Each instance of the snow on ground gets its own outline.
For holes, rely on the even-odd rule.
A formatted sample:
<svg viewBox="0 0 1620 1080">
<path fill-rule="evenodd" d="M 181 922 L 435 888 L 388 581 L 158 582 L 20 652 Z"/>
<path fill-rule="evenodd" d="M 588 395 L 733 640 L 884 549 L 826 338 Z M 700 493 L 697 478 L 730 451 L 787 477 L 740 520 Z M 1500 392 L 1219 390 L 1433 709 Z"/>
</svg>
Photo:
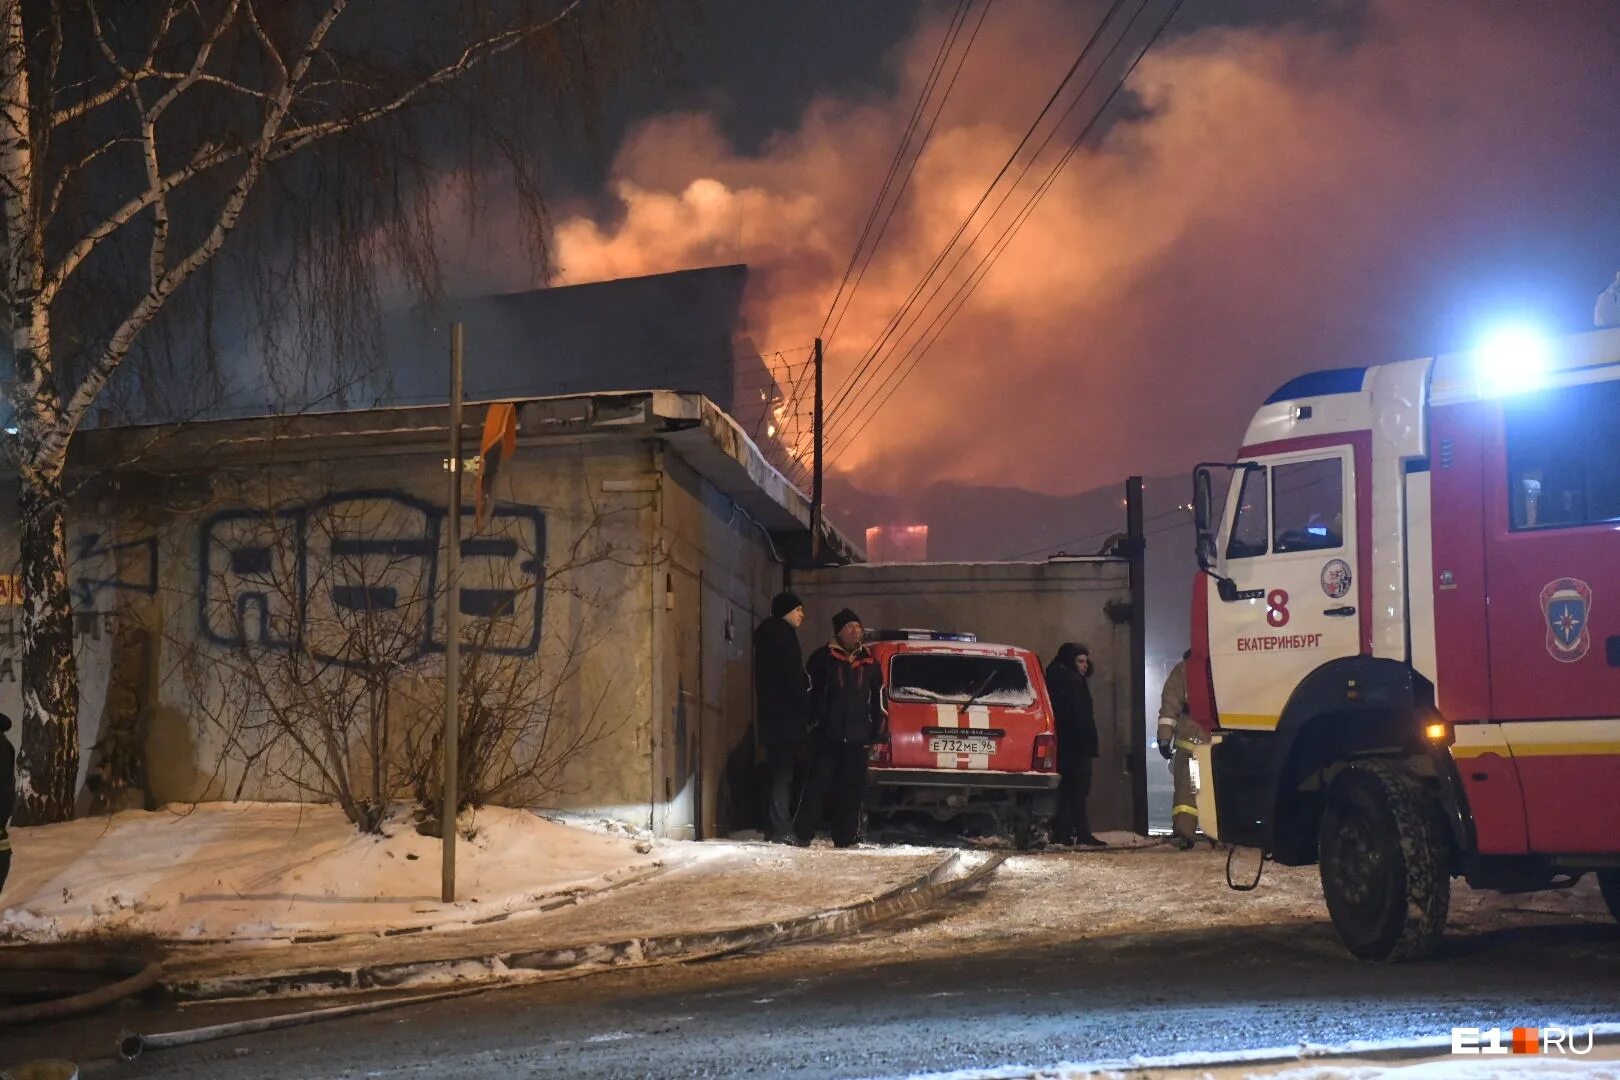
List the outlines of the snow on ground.
<svg viewBox="0 0 1620 1080">
<path fill-rule="evenodd" d="M 1550 1077 L 1569 1077 L 1584 1080 L 1611 1080 L 1620 1076 L 1620 1060 L 1592 1060 L 1576 1057 L 1553 1057 L 1527 1058 L 1508 1061 L 1458 1057 L 1403 1066 L 1380 1066 L 1372 1063 L 1304 1066 L 1277 1072 L 1264 1073 L 1244 1072 L 1244 1077 L 1264 1077 L 1268 1080 L 1491 1080 Z"/>
<path fill-rule="evenodd" d="M 1303 1044 L 1294 1048 L 1268 1048 L 1230 1052 L 1188 1052 L 1163 1056 L 1033 1067 L 1022 1065 L 913 1074 L 905 1080 L 1079 1080 L 1093 1077 L 1108 1080 L 1488 1080 L 1571 1076 L 1583 1080 L 1615 1080 L 1620 1077 L 1620 1043 L 1611 1040 L 1620 1035 L 1620 1025 L 1594 1025 L 1591 1035 L 1611 1041 L 1592 1044 L 1585 1029 L 1577 1029 L 1576 1045 L 1586 1040 L 1586 1053 L 1536 1056 L 1468 1056 L 1451 1054 L 1444 1039 L 1334 1045 Z M 1372 1060 L 1368 1052 L 1405 1052 L 1408 1060 L 1395 1062 Z"/>
<path fill-rule="evenodd" d="M 950 918 L 924 916 L 883 929 L 884 950 L 897 958 L 1024 948 L 1034 943 L 1088 940 L 1098 948 L 1130 950 L 1142 934 L 1203 930 L 1213 926 L 1324 924 L 1328 918 L 1317 868 L 1266 864 L 1258 887 L 1246 893 L 1227 886 L 1227 853 L 1202 844 L 1188 852 L 1126 833 L 1106 833 L 1110 848 L 1014 853 L 983 886 L 962 894 L 944 909 Z M 1473 890 L 1460 880 L 1453 881 L 1449 926 L 1454 933 L 1474 933 L 1556 919 L 1606 926 L 1612 921 L 1591 876 L 1570 889 L 1510 896 Z M 1259 857 L 1254 850 L 1239 849 L 1230 865 L 1231 879 L 1244 886 L 1253 880 Z M 832 953 L 862 953 L 872 946 L 865 936 L 818 946 Z"/>
<path fill-rule="evenodd" d="M 491 807 L 462 816 L 462 832 L 473 831 L 457 845 L 458 904 L 440 904 L 441 844 L 402 821 L 385 826 L 386 836 L 361 836 L 335 806 L 270 803 L 213 803 L 116 814 L 41 827 L 12 829 L 14 861 L 0 901 L 0 939 L 46 941 L 112 932 L 184 940 L 284 938 L 301 934 L 337 934 L 460 925 L 532 906 L 545 896 L 593 887 L 645 872 L 670 853 L 644 841 L 582 831 L 518 810 Z"/>
</svg>

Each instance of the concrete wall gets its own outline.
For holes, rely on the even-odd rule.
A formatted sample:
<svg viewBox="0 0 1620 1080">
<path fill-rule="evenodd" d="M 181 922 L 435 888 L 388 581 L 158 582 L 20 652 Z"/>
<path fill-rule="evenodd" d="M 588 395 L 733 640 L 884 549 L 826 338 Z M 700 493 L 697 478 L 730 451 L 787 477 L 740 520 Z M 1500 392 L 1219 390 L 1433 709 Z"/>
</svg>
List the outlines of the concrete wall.
<svg viewBox="0 0 1620 1080">
<path fill-rule="evenodd" d="M 867 628 L 922 628 L 974 632 L 983 641 L 1030 647 L 1047 663 L 1064 641 L 1078 641 L 1088 646 L 1094 661 L 1092 687 L 1101 744 L 1090 805 L 1093 829 L 1131 829 L 1132 823 L 1131 777 L 1144 763 L 1130 763 L 1129 625 L 1110 618 L 1109 604 L 1129 604 L 1128 562 L 1099 558 L 1028 563 L 951 563 L 858 565 L 792 573 L 789 587 L 805 601 L 807 619 L 801 633 L 807 652 L 831 638 L 831 615 L 846 606 L 858 612 Z"/>
<path fill-rule="evenodd" d="M 246 761 L 260 746 L 223 723 L 233 682 L 208 675 L 209 664 L 230 658 L 238 630 L 271 655 L 291 638 L 295 604 L 254 570 L 301 566 L 307 590 L 308 646 L 320 650 L 315 612 L 330 608 L 345 572 L 331 565 L 385 561 L 384 575 L 403 599 L 443 572 L 443 454 L 393 451 L 389 454 L 127 480 L 120 495 L 74 506 L 72 579 L 80 629 L 81 737 L 87 768 L 95 741 L 123 719 L 139 728 L 151 796 L 156 803 L 226 798 L 303 798 L 309 777 L 274 757 Z M 525 449 L 501 479 L 499 507 L 482 548 L 464 544 L 462 606 L 467 640 L 484 633 L 503 655 L 535 672 L 530 686 L 546 694 L 553 714 L 552 751 L 584 738 L 555 779 L 548 805 L 596 810 L 649 826 L 653 815 L 652 492 L 633 490 L 652 468 L 652 442 L 628 440 Z M 442 688 L 443 597 L 420 638 L 401 655 L 417 690 Z M 20 608 L 0 608 L 0 709 L 20 714 Z M 485 617 L 475 609 L 498 589 L 517 597 L 508 613 Z M 359 555 L 338 550 L 345 539 L 388 542 Z M 261 513 L 273 505 L 281 514 L 271 527 Z"/>
<path fill-rule="evenodd" d="M 657 438 L 627 438 L 525 447 L 500 478 L 498 511 L 484 537 L 494 545 L 463 547 L 464 638 L 484 633 L 516 662 L 532 665 L 542 686 L 561 675 L 552 701 L 559 745 L 585 732 L 585 744 L 568 759 L 545 805 L 625 819 L 676 836 L 711 835 L 754 822 L 756 809 L 751 640 L 783 578 L 772 540 L 721 491 Z M 390 587 L 401 611 L 443 571 L 443 455 L 414 449 L 363 450 L 342 459 L 124 476 L 116 490 L 80 500 L 72 510 L 73 581 L 78 614 L 83 768 L 90 768 L 96 741 L 114 731 L 134 731 L 142 749 L 151 801 L 307 798 L 309 777 L 284 755 L 254 758 L 263 744 L 228 724 L 239 683 L 210 670 L 238 653 L 237 632 L 271 652 L 294 637 L 297 604 L 262 580 L 299 581 L 306 598 L 303 634 L 310 649 L 341 652 L 341 643 L 322 644 L 318 612 L 329 612 L 351 565 L 372 565 L 365 582 Z M 442 694 L 443 599 L 427 619 L 405 683 L 417 694 Z M 0 607 L 0 709 L 20 715 L 20 607 Z M 534 597 L 493 622 L 476 614 L 480 591 L 522 588 Z M 15 534 L 0 531 L 0 554 L 15 559 Z M 381 541 L 356 556 L 350 540 Z"/>
<path fill-rule="evenodd" d="M 664 708 L 663 771 L 668 806 L 665 833 L 705 838 L 754 823 L 758 810 L 753 722 L 752 631 L 769 612 L 769 599 L 780 588 L 781 572 L 768 537 L 724 495 L 673 452 L 664 452 L 657 527 L 664 598 L 659 633 Z"/>
</svg>

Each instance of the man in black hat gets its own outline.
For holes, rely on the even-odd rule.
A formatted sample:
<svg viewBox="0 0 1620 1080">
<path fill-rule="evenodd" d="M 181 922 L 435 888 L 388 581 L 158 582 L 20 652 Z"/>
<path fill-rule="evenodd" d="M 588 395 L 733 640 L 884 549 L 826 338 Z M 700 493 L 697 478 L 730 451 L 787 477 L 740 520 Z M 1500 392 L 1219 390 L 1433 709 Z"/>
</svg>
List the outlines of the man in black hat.
<svg viewBox="0 0 1620 1080">
<path fill-rule="evenodd" d="M 753 634 L 758 733 L 765 750 L 769 779 L 766 839 L 784 843 L 799 843 L 794 827 L 792 791 L 797 755 L 806 739 L 809 720 L 809 684 L 797 631 L 806 614 L 799 598 L 791 592 L 782 592 L 772 599 L 771 617 L 761 622 Z"/>
<path fill-rule="evenodd" d="M 16 789 L 15 776 L 15 750 L 5 733 L 11 729 L 12 722 L 8 716 L 0 712 L 0 889 L 3 889 L 11 861 L 11 847 L 7 827 L 15 808 Z"/>
<path fill-rule="evenodd" d="M 797 819 L 798 837 L 807 842 L 813 838 L 829 799 L 833 807 L 832 837 L 837 848 L 854 846 L 859 840 L 861 810 L 866 786 L 868 746 L 876 739 L 883 725 L 882 676 L 876 657 L 862 644 L 864 630 L 858 615 L 846 608 L 833 617 L 834 641 L 813 652 L 806 666 L 810 677 L 815 758 L 810 779 Z"/>
</svg>

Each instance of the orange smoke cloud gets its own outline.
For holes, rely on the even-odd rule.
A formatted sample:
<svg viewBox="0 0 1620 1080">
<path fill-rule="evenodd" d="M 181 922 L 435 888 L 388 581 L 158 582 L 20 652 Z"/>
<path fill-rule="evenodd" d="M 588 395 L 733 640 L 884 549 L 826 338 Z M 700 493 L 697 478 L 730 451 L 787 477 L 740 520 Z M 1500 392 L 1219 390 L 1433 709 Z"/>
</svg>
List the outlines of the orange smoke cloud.
<svg viewBox="0 0 1620 1080">
<path fill-rule="evenodd" d="M 1610 5 L 1422 4 L 1376 0 L 1337 24 L 1183 28 L 1156 46 L 1131 80 L 1139 105 L 1078 153 L 953 324 L 881 414 L 834 464 L 868 488 L 891 491 L 940 479 L 1077 492 L 1134 472 L 1163 475 L 1232 451 L 1252 410 L 1276 384 L 1305 369 L 1431 354 L 1470 308 L 1460 295 L 1529 258 L 1558 259 L 1572 244 L 1614 250 L 1620 218 L 1579 216 L 1618 200 L 1607 191 L 1620 150 L 1606 95 L 1620 30 Z M 899 92 L 880 103 L 826 96 L 756 152 L 739 152 L 710 115 L 662 115 L 633 128 L 616 157 L 614 190 L 623 210 L 609 225 L 584 215 L 559 222 L 554 241 L 561 284 L 738 261 L 750 263 L 749 334 L 761 347 L 799 346 L 815 336 L 944 29 L 938 12 L 925 17 L 895 56 Z M 846 378 L 995 173 L 1090 31 L 1101 7 L 1046 0 L 1003 0 L 991 12 L 880 250 L 828 353 L 830 387 Z M 1002 217 L 987 231 L 968 266 L 1000 231 Z"/>
</svg>

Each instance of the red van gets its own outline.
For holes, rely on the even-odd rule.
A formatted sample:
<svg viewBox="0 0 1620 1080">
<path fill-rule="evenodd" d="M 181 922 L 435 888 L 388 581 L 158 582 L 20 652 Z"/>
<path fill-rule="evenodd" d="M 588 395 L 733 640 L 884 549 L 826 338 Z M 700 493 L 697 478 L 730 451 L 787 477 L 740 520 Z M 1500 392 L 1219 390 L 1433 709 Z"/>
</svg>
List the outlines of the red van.
<svg viewBox="0 0 1620 1080">
<path fill-rule="evenodd" d="M 868 809 L 877 813 L 918 813 L 939 821 L 957 820 L 999 833 L 1010 832 L 1018 847 L 1029 847 L 1037 834 L 1037 826 L 1052 816 L 1059 779 L 1056 766 L 1056 737 L 1052 708 L 1038 657 L 1028 649 L 978 642 L 973 635 L 920 630 L 870 632 L 866 641 L 883 669 L 887 720 L 881 740 L 870 748 Z"/>
</svg>

